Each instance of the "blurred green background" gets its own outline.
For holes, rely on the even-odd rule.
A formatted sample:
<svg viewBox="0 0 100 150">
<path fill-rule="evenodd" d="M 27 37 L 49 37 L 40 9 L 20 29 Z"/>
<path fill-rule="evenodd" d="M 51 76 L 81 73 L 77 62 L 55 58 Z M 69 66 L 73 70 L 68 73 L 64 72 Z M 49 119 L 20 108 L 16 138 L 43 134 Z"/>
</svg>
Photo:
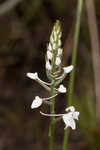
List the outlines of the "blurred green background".
<svg viewBox="0 0 100 150">
<path fill-rule="evenodd" d="M 47 81 L 45 70 L 45 60 L 46 46 L 49 41 L 49 38 L 53 25 L 58 18 L 61 22 L 63 35 L 62 42 L 64 50 L 63 59 L 63 65 L 70 65 L 72 56 L 73 45 L 77 6 L 77 0 L 9 0 L 0 0 L 0 150 L 30 150 L 34 149 L 41 150 L 48 150 L 48 142 L 49 118 L 44 117 L 40 115 L 39 111 L 42 110 L 45 112 L 49 112 L 49 107 L 43 105 L 40 109 L 31 110 L 30 106 L 35 96 L 47 97 L 48 93 L 34 81 L 31 80 L 26 77 L 26 72 L 38 72 L 40 78 Z M 96 100 L 95 95 L 94 76 L 93 63 L 91 45 L 91 35 L 89 31 L 88 18 L 88 9 L 84 0 L 84 4 L 81 19 L 81 24 L 79 41 L 78 46 L 77 63 L 75 79 L 74 104 L 80 112 L 80 119 L 77 125 L 77 130 L 70 132 L 69 142 L 68 146 L 69 150 L 100 150 L 100 125 L 99 121 L 96 121 L 95 113 L 96 109 Z M 63 122 L 59 122 L 56 126 L 55 135 L 55 150 L 60 150 L 63 138 L 64 130 L 64 126 Z M 96 27 L 100 38 L 100 0 L 95 0 L 94 3 L 97 25 Z M 66 95 L 59 95 L 57 100 L 56 111 L 57 113 L 61 113 L 64 109 L 66 107 L 65 103 L 66 99 Z M 64 83 L 68 88 L 69 76 L 65 79 Z M 89 11 L 92 11 L 91 6 Z M 95 41 L 93 44 L 95 45 Z"/>
</svg>

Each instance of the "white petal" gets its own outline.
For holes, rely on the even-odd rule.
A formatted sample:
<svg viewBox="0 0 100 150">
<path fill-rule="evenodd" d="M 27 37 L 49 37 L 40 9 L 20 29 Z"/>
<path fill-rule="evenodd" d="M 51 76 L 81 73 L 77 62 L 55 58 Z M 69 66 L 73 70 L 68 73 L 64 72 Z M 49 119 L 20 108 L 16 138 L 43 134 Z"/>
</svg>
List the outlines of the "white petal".
<svg viewBox="0 0 100 150">
<path fill-rule="evenodd" d="M 38 79 L 38 75 L 37 72 L 35 73 L 27 73 L 27 77 L 29 77 L 29 78 L 34 80 Z"/>
<path fill-rule="evenodd" d="M 71 112 L 75 112 L 75 107 L 73 106 L 71 106 L 65 109 L 66 112 L 70 110 Z"/>
<path fill-rule="evenodd" d="M 70 121 L 70 126 L 74 131 L 76 129 L 76 125 L 75 120 L 71 118 Z"/>
<path fill-rule="evenodd" d="M 31 105 L 31 107 L 32 109 L 37 108 L 42 104 L 42 99 L 40 97 L 36 96 Z"/>
<path fill-rule="evenodd" d="M 78 120 L 79 115 L 79 111 L 78 113 L 77 111 L 73 113 L 73 118 L 77 120 Z"/>
<path fill-rule="evenodd" d="M 57 57 L 56 60 L 55 64 L 58 66 L 60 65 L 61 61 L 60 57 Z"/>
<path fill-rule="evenodd" d="M 73 67 L 72 64 L 71 66 L 65 67 L 63 68 L 65 73 L 68 73 L 72 71 Z"/>
<path fill-rule="evenodd" d="M 47 51 L 47 57 L 50 61 L 52 58 L 52 53 L 49 51 Z"/>
<path fill-rule="evenodd" d="M 76 125 L 74 119 L 72 118 L 72 114 L 70 113 L 63 115 L 63 117 L 62 117 L 64 122 L 66 126 L 65 128 L 70 127 L 74 130 L 75 128 L 76 130 Z"/>
<path fill-rule="evenodd" d="M 66 93 L 67 90 L 66 89 L 63 85 L 60 85 L 58 89 L 59 92 L 62 93 Z"/>
<path fill-rule="evenodd" d="M 47 70 L 51 70 L 52 68 L 50 63 L 48 62 L 50 61 L 46 61 L 46 68 Z"/>
</svg>

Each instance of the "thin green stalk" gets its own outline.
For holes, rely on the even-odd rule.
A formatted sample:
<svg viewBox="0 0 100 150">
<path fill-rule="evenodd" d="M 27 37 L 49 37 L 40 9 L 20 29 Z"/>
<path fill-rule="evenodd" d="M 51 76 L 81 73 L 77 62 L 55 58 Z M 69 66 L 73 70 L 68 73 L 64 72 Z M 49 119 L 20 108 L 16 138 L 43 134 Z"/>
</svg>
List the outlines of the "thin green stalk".
<svg viewBox="0 0 100 150">
<path fill-rule="evenodd" d="M 49 132 L 50 140 L 49 138 L 50 141 L 49 146 L 49 150 L 53 150 L 54 144 L 54 128 L 55 122 L 55 118 L 56 117 L 52 116 L 50 122 L 50 127 Z M 53 114 L 55 113 L 54 107 L 55 105 L 55 98 L 54 98 L 50 101 L 52 101 L 52 104 L 50 106 L 50 113 Z M 51 96 L 53 96 L 55 91 L 54 89 L 55 85 L 54 83 L 51 88 Z"/>
<path fill-rule="evenodd" d="M 53 150 L 54 148 L 54 134 L 55 122 L 55 118 L 56 117 L 52 116 L 50 122 L 49 136 L 50 137 L 49 140 L 49 150 Z M 52 103 L 50 106 L 50 114 L 55 114 L 55 98 L 53 98 L 51 99 Z M 52 79 L 53 85 L 51 86 L 51 90 L 50 95 L 53 96 L 55 92 L 55 81 L 56 80 Z M 54 65 L 53 69 L 52 74 L 54 73 L 56 69 Z M 55 58 L 54 57 L 54 59 L 55 59 Z M 55 61 L 54 60 L 54 62 L 55 62 Z"/>
<path fill-rule="evenodd" d="M 69 85 L 68 100 L 68 106 L 72 105 L 72 101 L 73 95 L 74 86 L 75 72 L 76 61 L 77 53 L 78 42 L 79 38 L 80 26 L 81 13 L 82 13 L 83 0 L 78 0 L 77 11 L 77 16 L 76 20 L 75 33 L 74 39 L 73 50 L 72 60 L 72 64 L 74 67 L 73 71 L 71 72 Z M 66 129 L 64 136 L 63 146 L 63 150 L 67 150 L 69 131 L 69 129 Z"/>
</svg>

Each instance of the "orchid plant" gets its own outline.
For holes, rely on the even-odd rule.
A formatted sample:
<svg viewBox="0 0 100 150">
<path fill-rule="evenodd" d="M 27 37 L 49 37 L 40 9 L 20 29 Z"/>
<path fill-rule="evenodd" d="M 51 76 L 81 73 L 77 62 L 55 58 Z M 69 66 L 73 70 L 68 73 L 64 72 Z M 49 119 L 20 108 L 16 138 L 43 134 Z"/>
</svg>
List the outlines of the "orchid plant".
<svg viewBox="0 0 100 150">
<path fill-rule="evenodd" d="M 62 84 L 61 83 L 65 78 L 67 74 L 71 72 L 73 69 L 73 65 L 71 65 L 67 67 L 61 67 L 61 63 L 63 51 L 63 49 L 61 46 L 61 38 L 62 34 L 60 24 L 61 23 L 57 20 L 54 26 L 50 37 L 50 41 L 47 46 L 47 50 L 45 59 L 46 61 L 46 66 L 45 64 L 47 79 L 48 77 L 49 81 L 48 83 L 41 80 L 39 77 L 37 72 L 33 73 L 27 73 L 27 77 L 34 80 L 40 84 L 42 86 L 50 93 L 50 97 L 46 98 L 42 98 L 38 96 L 36 96 L 32 103 L 31 108 L 34 109 L 35 109 L 41 106 L 43 103 L 51 105 L 50 106 L 50 114 L 46 114 L 46 113 L 40 111 L 40 114 L 46 116 L 51 117 L 49 134 L 50 138 L 50 142 L 49 147 L 50 150 L 53 150 L 54 144 L 54 130 L 56 121 L 56 117 L 58 117 L 62 118 L 62 119 L 65 124 L 65 129 L 69 127 L 71 127 L 73 130 L 76 129 L 76 124 L 75 120 L 78 120 L 79 112 L 77 111 L 75 111 L 75 107 L 74 106 L 70 106 L 64 110 L 67 112 L 63 114 L 56 114 L 55 111 L 55 97 L 61 93 L 66 93 L 67 91 L 66 87 Z"/>
</svg>

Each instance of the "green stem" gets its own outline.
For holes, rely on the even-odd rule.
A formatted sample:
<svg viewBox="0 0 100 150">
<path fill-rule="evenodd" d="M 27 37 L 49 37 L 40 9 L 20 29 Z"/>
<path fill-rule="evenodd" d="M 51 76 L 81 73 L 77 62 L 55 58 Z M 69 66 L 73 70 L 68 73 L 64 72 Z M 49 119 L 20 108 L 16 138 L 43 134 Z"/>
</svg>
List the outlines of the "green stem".
<svg viewBox="0 0 100 150">
<path fill-rule="evenodd" d="M 49 136 L 50 137 L 49 150 L 53 150 L 54 144 L 54 128 L 55 122 L 55 118 L 56 117 L 52 116 L 50 122 Z M 55 103 L 55 98 L 54 98 L 50 101 L 52 101 L 52 104 L 50 106 L 50 113 L 53 114 L 55 113 L 55 109 L 54 111 L 55 107 L 54 109 Z M 54 83 L 51 87 L 51 96 L 53 96 L 55 92 L 55 88 L 54 90 L 55 86 L 55 81 Z"/>
<path fill-rule="evenodd" d="M 72 64 L 74 67 L 73 71 L 71 72 L 70 79 L 69 87 L 68 100 L 68 106 L 72 105 L 72 101 L 73 95 L 74 86 L 75 72 L 76 61 L 77 53 L 78 42 L 79 38 L 80 26 L 81 13 L 82 13 L 83 0 L 78 0 L 77 11 L 77 16 L 76 21 L 75 32 L 74 41 L 72 60 Z M 69 131 L 69 129 L 66 129 L 64 136 L 63 146 L 63 150 L 67 150 Z"/>
<path fill-rule="evenodd" d="M 48 91 L 50 92 L 50 88 L 46 85 L 41 82 L 40 80 L 36 80 L 36 82 L 37 82 Z"/>
</svg>

